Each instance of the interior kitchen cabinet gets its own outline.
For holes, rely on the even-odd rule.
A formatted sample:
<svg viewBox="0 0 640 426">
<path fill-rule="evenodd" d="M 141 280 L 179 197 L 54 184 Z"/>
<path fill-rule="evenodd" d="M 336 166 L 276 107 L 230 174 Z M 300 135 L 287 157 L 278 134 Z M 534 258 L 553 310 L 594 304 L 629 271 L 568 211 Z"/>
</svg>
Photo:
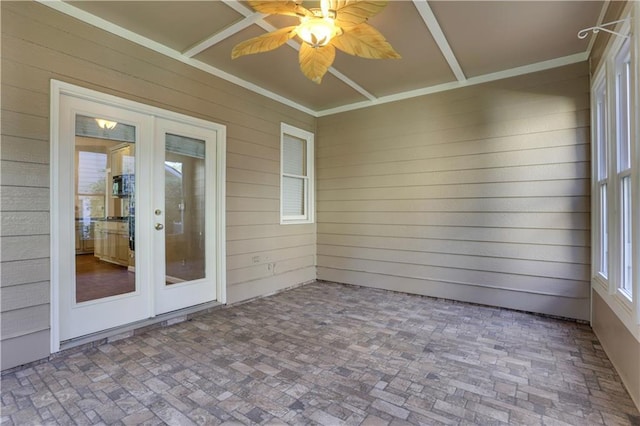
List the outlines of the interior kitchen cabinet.
<svg viewBox="0 0 640 426">
<path fill-rule="evenodd" d="M 76 254 L 93 253 L 95 248 L 95 223 L 92 219 L 88 222 L 83 220 L 76 220 L 76 227 L 75 231 L 76 245 L 75 243 L 76 250 Z"/>
<path fill-rule="evenodd" d="M 120 220 L 101 220 L 96 222 L 95 227 L 95 246 L 94 255 L 101 260 L 125 266 L 129 266 L 130 261 L 129 246 L 129 237 L 128 222 Z"/>
<path fill-rule="evenodd" d="M 133 144 L 124 143 L 126 144 L 120 144 L 110 149 L 109 154 L 109 169 L 108 178 L 110 186 L 110 193 L 107 199 L 107 217 L 126 217 L 130 216 L 130 209 L 132 202 L 131 196 L 133 195 L 135 171 L 135 148 Z"/>
<path fill-rule="evenodd" d="M 123 144 L 115 147 L 110 151 L 111 175 L 113 176 L 117 176 L 125 174 L 134 174 L 134 146 L 131 144 Z"/>
</svg>

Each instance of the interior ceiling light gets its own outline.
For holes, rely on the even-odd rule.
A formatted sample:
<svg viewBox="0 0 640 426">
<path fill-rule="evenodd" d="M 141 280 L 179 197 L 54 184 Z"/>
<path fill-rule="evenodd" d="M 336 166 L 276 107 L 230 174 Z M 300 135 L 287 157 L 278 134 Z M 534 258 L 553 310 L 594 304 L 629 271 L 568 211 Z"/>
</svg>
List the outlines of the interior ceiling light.
<svg viewBox="0 0 640 426">
<path fill-rule="evenodd" d="M 272 1 L 251 0 L 247 1 L 255 11 L 265 14 L 295 16 L 300 19 L 300 25 L 287 27 L 241 42 L 232 49 L 232 59 L 245 55 L 269 51 L 276 49 L 297 35 L 302 41 L 299 51 L 299 61 L 301 70 L 306 77 L 319 84 L 334 60 L 336 48 L 351 55 L 373 59 L 396 59 L 401 57 L 379 31 L 367 23 L 368 18 L 377 15 L 387 5 L 387 1 L 329 0 L 321 0 L 319 9 L 308 9 L 302 6 L 300 1 Z"/>
<path fill-rule="evenodd" d="M 111 130 L 115 128 L 115 127 L 118 123 L 117 122 L 96 118 L 95 120 L 100 128 L 108 130 Z"/>
</svg>

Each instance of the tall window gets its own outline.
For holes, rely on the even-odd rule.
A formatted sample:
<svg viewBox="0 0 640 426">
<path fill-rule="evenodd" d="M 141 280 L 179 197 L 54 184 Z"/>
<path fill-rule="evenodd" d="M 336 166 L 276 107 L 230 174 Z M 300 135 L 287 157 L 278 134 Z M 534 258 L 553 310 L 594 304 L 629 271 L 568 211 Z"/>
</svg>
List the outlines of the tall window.
<svg viewBox="0 0 640 426">
<path fill-rule="evenodd" d="M 106 177 L 107 153 L 84 151 L 80 146 L 77 150 L 78 157 L 77 163 L 76 206 L 76 219 L 82 219 L 88 223 L 93 218 L 105 217 L 105 209 Z"/>
<path fill-rule="evenodd" d="M 632 120 L 631 107 L 631 71 L 630 38 L 622 46 L 615 60 L 615 87 L 616 91 L 615 106 L 617 177 L 618 192 L 619 198 L 618 236 L 620 255 L 618 259 L 619 275 L 618 286 L 623 295 L 631 299 L 633 298 L 632 281 L 632 233 L 631 212 L 632 206 L 631 193 L 631 124 Z"/>
<path fill-rule="evenodd" d="M 313 172 L 314 138 L 313 134 L 286 124 L 282 123 L 281 128 L 281 220 L 281 224 L 296 223 L 312 223 L 314 219 L 314 197 Z"/>
<path fill-rule="evenodd" d="M 596 254 L 594 258 L 596 265 L 596 270 L 603 278 L 607 279 L 609 266 L 608 229 L 608 201 L 607 197 L 608 175 L 608 151 L 606 119 L 607 115 L 605 81 L 603 80 L 597 86 L 595 90 L 594 115 L 594 131 L 595 157 L 596 192 L 594 195 L 599 214 L 596 225 L 597 239 L 594 241 L 595 245 Z"/>
</svg>

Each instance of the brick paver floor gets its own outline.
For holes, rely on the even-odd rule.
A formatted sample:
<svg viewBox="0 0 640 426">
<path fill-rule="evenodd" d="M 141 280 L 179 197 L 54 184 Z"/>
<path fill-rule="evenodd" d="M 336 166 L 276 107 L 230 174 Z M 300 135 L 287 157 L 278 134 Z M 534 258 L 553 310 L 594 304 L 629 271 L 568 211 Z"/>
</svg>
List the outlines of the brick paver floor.
<svg viewBox="0 0 640 426">
<path fill-rule="evenodd" d="M 640 424 L 640 416 L 589 325 L 499 309 L 372 289 L 318 282 L 271 296 L 194 317 L 188 321 L 82 351 L 64 354 L 46 362 L 2 376 L 1 425 L 72 424 L 156 425 L 229 424 L 274 424 L 371 425 L 436 424 L 619 425 Z"/>
</svg>

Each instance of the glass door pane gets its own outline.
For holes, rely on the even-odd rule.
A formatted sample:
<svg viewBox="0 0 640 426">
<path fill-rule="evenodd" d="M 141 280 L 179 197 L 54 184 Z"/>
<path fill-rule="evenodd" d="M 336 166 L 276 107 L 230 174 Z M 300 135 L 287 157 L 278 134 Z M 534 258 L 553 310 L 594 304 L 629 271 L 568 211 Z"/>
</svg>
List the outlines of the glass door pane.
<svg viewBox="0 0 640 426">
<path fill-rule="evenodd" d="M 75 122 L 74 167 L 75 231 L 75 303 L 81 303 L 129 293 L 136 291 L 134 254 L 135 182 L 135 150 L 136 130 L 134 126 L 89 116 L 77 115 Z"/>
<path fill-rule="evenodd" d="M 215 223 L 217 217 L 216 204 L 216 148 L 217 132 L 207 128 L 165 119 L 157 119 L 155 136 L 154 199 L 153 207 L 154 269 L 155 313 L 159 314 L 215 300 L 216 296 L 216 271 L 215 253 L 217 241 Z"/>
<path fill-rule="evenodd" d="M 206 241 L 205 224 L 206 210 L 205 205 L 205 141 L 188 137 L 167 133 L 165 135 L 164 187 L 165 211 L 165 254 L 166 276 L 165 283 L 169 285 L 191 281 L 205 278 Z"/>
</svg>

